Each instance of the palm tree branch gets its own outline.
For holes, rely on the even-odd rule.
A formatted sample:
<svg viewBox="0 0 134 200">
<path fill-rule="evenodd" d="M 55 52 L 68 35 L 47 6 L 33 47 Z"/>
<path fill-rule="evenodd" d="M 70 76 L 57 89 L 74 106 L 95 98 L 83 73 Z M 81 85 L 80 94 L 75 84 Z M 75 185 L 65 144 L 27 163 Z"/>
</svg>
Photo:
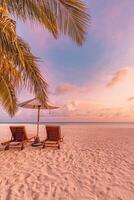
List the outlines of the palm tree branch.
<svg viewBox="0 0 134 200">
<path fill-rule="evenodd" d="M 17 100 L 14 88 L 14 86 L 5 78 L 8 78 L 2 75 L 4 74 L 0 74 L 0 99 L 2 103 L 2 104 L 7 111 L 11 116 L 13 116 L 17 110 Z"/>
<path fill-rule="evenodd" d="M 30 48 L 21 38 L 16 35 L 15 30 L 15 25 L 8 17 L 8 16 L 3 15 L 3 18 L 0 19 L 0 42 L 1 46 L 0 50 L 2 53 L 3 57 L 11 62 L 13 66 L 15 66 L 19 73 L 23 74 L 22 75 L 24 85 L 29 88 L 38 96 L 40 100 L 44 103 L 46 102 L 47 94 L 47 84 L 43 77 L 42 76 L 40 71 L 38 67 L 38 59 L 31 53 L 31 49 Z M 9 62 L 8 65 L 9 67 Z"/>
<path fill-rule="evenodd" d="M 9 60 L 8 56 L 7 58 L 5 54 L 4 57 L 2 54 L 1 56 L 1 60 L 0 67 L 1 65 L 0 70 L 0 74 L 2 74 L 14 87 L 15 88 L 17 89 L 21 87 L 23 83 L 22 84 L 22 79 L 21 74 L 17 69 L 15 65 L 14 67 L 14 62 L 13 64 L 10 58 Z"/>
<path fill-rule="evenodd" d="M 7 8 L 10 13 L 16 17 L 24 21 L 24 23 L 27 19 L 31 20 L 29 21 L 38 22 L 43 25 L 52 33 L 55 38 L 57 38 L 58 34 L 57 25 L 56 20 L 53 14 L 47 7 L 43 6 L 43 1 L 41 0 L 25 0 L 21 1 L 15 0 L 5 0 L 6 4 L 7 4 Z M 2 0 L 0 0 L 1 3 Z"/>
<path fill-rule="evenodd" d="M 85 40 L 88 26 L 90 20 L 90 16 L 88 13 L 87 7 L 86 4 L 79 0 L 48 0 L 47 3 L 49 8 L 56 16 L 57 23 L 59 28 L 62 33 L 67 34 L 74 40 L 77 44 L 82 45 Z"/>
<path fill-rule="evenodd" d="M 47 97 L 47 84 L 40 71 L 38 67 L 38 63 L 39 59 L 34 56 L 33 56 L 27 43 L 26 43 L 19 37 L 17 37 L 17 41 L 18 47 L 13 57 L 11 58 L 13 63 L 17 66 L 18 66 L 18 69 L 22 75 L 23 80 L 25 87 L 26 87 L 30 89 L 30 91 L 34 92 L 39 99 L 45 104 Z"/>
<path fill-rule="evenodd" d="M 30 18 L 30 21 L 39 22 L 39 23 L 44 25 L 49 31 L 53 33 L 54 37 L 56 37 L 57 39 L 58 34 L 62 33 L 66 35 L 68 34 L 78 45 L 82 45 L 85 40 L 88 26 L 89 24 L 90 19 L 90 15 L 88 13 L 87 6 L 83 1 L 79 0 L 25 0 L 21 1 L 15 0 L 5 0 L 6 4 L 7 4 L 7 8 L 11 14 L 12 14 L 16 17 L 24 21 L 25 21 Z M 1 3 L 3 1 L 1 0 L 0 0 Z"/>
</svg>

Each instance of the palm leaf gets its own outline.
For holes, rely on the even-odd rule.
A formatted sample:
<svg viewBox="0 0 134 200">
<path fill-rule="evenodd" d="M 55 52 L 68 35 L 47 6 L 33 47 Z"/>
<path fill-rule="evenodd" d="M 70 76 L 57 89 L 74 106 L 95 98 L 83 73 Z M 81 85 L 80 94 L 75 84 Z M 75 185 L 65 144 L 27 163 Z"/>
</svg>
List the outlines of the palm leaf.
<svg viewBox="0 0 134 200">
<path fill-rule="evenodd" d="M 82 45 L 85 40 L 88 26 L 90 20 L 90 16 L 88 13 L 88 12 L 86 4 L 79 0 L 49 0 L 47 1 L 48 9 L 52 11 L 52 13 L 56 16 L 57 24 L 58 22 L 58 27 L 62 33 L 67 34 L 74 40 L 77 44 Z M 44 2 L 46 2 L 45 0 Z"/>
<path fill-rule="evenodd" d="M 16 89 L 21 86 L 22 87 L 23 85 L 31 91 L 34 92 L 37 97 L 45 104 L 47 97 L 47 84 L 43 77 L 42 76 L 40 71 L 38 67 L 38 59 L 32 55 L 30 48 L 21 38 L 16 35 L 16 26 L 14 22 L 3 12 L 1 12 L 0 27 L 0 40 L 1 46 L 0 50 L 1 52 L 0 59 L 0 63 L 1 69 L 0 70 L 2 74 L 6 77 L 8 77 L 8 81 L 9 81 L 13 84 Z"/>
<path fill-rule="evenodd" d="M 14 87 L 7 78 L 8 77 L 4 77 L 1 73 L 0 76 L 0 100 L 3 106 L 10 115 L 13 116 L 17 110 L 17 100 L 15 92 Z"/>
<path fill-rule="evenodd" d="M 23 83 L 22 82 L 22 78 L 21 74 L 14 65 L 14 63 L 10 60 L 12 59 L 8 59 L 5 54 L 5 56 L 3 56 L 1 54 L 1 61 L 0 74 L 5 77 L 6 77 L 6 81 L 7 79 L 14 87 L 15 88 L 17 89 L 21 87 Z"/>
<path fill-rule="evenodd" d="M 68 34 L 77 44 L 82 45 L 85 40 L 90 17 L 88 13 L 87 7 L 85 3 L 84 3 L 80 0 L 24 0 L 20 1 L 16 0 L 5 0 L 6 4 L 7 4 L 7 8 L 11 14 L 12 14 L 16 17 L 24 21 L 28 19 L 31 21 L 38 22 L 42 24 L 51 32 L 52 32 L 55 38 L 61 33 L 66 34 L 64 35 Z M 0 0 L 0 3 L 4 1 Z"/>
<path fill-rule="evenodd" d="M 23 82 L 25 86 L 26 87 L 36 94 L 37 97 L 45 104 L 47 97 L 47 83 L 41 74 L 40 69 L 39 71 L 38 63 L 37 63 L 39 59 L 34 56 L 33 56 L 27 43 L 26 43 L 19 37 L 17 37 L 17 41 L 18 47 L 16 50 L 16 53 L 13 54 L 15 55 L 11 57 L 13 63 L 17 66 L 19 71 L 22 75 Z"/>
<path fill-rule="evenodd" d="M 37 22 L 41 24 L 51 32 L 56 39 L 58 35 L 57 25 L 55 17 L 51 11 L 52 10 L 48 10 L 48 8 L 44 6 L 43 8 L 43 1 L 41 0 L 24 0 L 20 1 L 16 0 L 5 0 L 7 7 L 8 11 L 15 17 L 20 19 L 24 21 L 29 20 L 33 22 Z M 0 3 L 2 3 L 2 0 L 0 0 Z"/>
</svg>

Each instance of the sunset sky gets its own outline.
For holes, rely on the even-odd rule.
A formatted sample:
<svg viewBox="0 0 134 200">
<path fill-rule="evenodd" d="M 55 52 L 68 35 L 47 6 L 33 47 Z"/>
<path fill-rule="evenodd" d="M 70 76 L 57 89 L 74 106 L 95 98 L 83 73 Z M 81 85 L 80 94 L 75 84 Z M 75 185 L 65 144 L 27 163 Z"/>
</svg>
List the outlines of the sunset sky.
<svg viewBox="0 0 134 200">
<path fill-rule="evenodd" d="M 60 109 L 56 111 L 52 111 L 50 115 L 46 110 L 41 113 L 41 121 L 134 121 L 134 1 L 128 0 L 123 1 L 121 0 L 87 0 L 87 1 L 92 19 L 89 28 L 86 41 L 83 47 L 79 47 L 67 37 L 62 37 L 58 40 L 54 40 L 52 36 L 45 30 L 41 27 L 31 24 L 23 24 L 18 21 L 18 34 L 29 43 L 32 49 L 33 53 L 41 58 L 40 68 L 49 85 L 49 101 L 57 105 L 60 105 Z M 35 121 L 36 117 L 36 112 L 32 110 L 21 109 L 20 108 L 16 115 L 12 120 L 1 107 L 1 121 Z M 23 101 L 33 97 L 33 95 L 23 90 L 19 97 L 19 102 Z"/>
</svg>

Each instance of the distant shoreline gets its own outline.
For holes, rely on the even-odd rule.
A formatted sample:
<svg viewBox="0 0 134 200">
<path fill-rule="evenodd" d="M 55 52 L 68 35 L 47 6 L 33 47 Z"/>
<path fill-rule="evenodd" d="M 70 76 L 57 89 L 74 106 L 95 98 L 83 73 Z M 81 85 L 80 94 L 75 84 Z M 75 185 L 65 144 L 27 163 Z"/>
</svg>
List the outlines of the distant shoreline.
<svg viewBox="0 0 134 200">
<path fill-rule="evenodd" d="M 40 124 L 134 124 L 134 122 L 40 122 Z M 38 122 L 0 122 L 0 124 L 35 124 Z"/>
</svg>

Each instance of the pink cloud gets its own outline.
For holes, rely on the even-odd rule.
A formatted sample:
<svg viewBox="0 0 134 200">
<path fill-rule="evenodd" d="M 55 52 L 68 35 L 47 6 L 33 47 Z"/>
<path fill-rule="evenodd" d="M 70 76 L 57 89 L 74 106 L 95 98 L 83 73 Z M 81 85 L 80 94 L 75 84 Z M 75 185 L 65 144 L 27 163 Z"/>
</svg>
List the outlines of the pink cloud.
<svg viewBox="0 0 134 200">
<path fill-rule="evenodd" d="M 134 100 L 134 96 L 133 96 L 129 98 L 128 97 L 128 101 L 130 101 Z"/>
<path fill-rule="evenodd" d="M 59 94 L 62 95 L 74 92 L 77 90 L 77 86 L 74 85 L 69 83 L 65 83 L 61 85 L 60 85 L 57 87 L 55 92 L 57 93 L 55 94 Z"/>
<path fill-rule="evenodd" d="M 64 95 L 74 93 L 85 93 L 85 94 L 90 92 L 93 88 L 93 86 L 89 85 L 79 86 L 69 83 L 64 83 L 60 85 L 56 88 L 55 93 L 56 94 L 60 95 Z"/>
<path fill-rule="evenodd" d="M 70 101 L 60 110 L 53 115 L 54 119 L 60 120 L 61 119 L 64 121 L 125 121 L 126 120 L 130 121 L 133 119 L 134 115 L 134 113 L 132 112 L 129 111 L 132 110 L 132 106 L 126 107 L 124 108 L 123 106 L 119 107 L 115 107 L 111 108 L 112 107 L 106 107 L 105 105 L 97 103 L 96 101 L 96 103 L 89 101 Z"/>
<path fill-rule="evenodd" d="M 125 76 L 126 78 L 127 73 L 128 75 L 129 69 L 127 68 L 123 68 L 125 69 L 122 69 L 118 71 L 113 75 L 112 79 L 108 82 L 107 87 L 113 87 L 114 86 L 124 79 Z"/>
<path fill-rule="evenodd" d="M 71 101 L 73 102 L 70 102 L 66 105 L 64 106 L 66 107 L 68 111 L 76 111 L 77 109 L 77 102 L 75 101 Z"/>
</svg>

